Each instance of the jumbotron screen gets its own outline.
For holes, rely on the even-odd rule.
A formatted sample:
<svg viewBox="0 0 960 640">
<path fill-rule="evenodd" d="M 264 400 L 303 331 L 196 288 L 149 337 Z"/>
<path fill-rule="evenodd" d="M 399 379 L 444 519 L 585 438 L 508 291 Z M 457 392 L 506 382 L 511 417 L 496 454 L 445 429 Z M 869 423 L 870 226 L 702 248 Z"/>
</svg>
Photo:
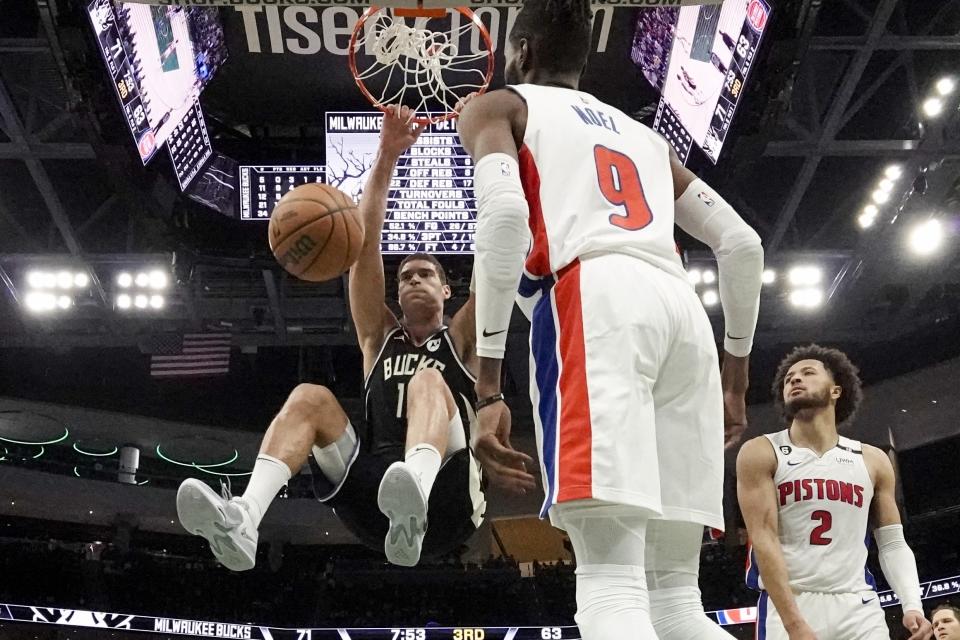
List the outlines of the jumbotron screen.
<svg viewBox="0 0 960 640">
<path fill-rule="evenodd" d="M 631 57 L 649 82 L 662 93 L 654 128 L 668 139 L 685 163 L 695 142 L 712 162 L 717 162 L 771 13 L 771 6 L 764 0 L 727 0 L 721 5 L 705 5 L 694 7 L 649 9 L 639 12 Z"/>
<path fill-rule="evenodd" d="M 429 125 L 414 145 L 399 160 L 390 186 L 385 222 L 381 241 L 382 251 L 387 254 L 407 254 L 417 252 L 437 254 L 468 254 L 473 252 L 476 206 L 472 160 L 460 144 L 455 121 L 446 121 Z M 325 114 L 326 128 L 326 165 L 328 182 L 357 200 L 362 192 L 377 151 L 383 115 L 379 112 L 329 112 Z"/>
<path fill-rule="evenodd" d="M 218 9 L 190 8 L 175 6 L 152 6 L 130 3 L 113 3 L 109 0 L 93 0 L 87 9 L 99 46 L 129 127 L 136 143 L 142 162 L 148 162 L 190 111 L 202 90 L 226 60 L 227 48 Z"/>
</svg>

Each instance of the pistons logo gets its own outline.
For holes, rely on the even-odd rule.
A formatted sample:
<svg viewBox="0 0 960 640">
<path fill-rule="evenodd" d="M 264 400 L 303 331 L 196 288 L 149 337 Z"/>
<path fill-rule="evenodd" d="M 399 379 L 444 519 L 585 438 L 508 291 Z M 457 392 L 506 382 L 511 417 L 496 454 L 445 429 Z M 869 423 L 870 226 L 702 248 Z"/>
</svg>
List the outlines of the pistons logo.
<svg viewBox="0 0 960 640">
<path fill-rule="evenodd" d="M 760 0 L 751 0 L 747 10 L 747 18 L 749 23 L 754 30 L 758 32 L 763 31 L 769 16 L 768 10 Z"/>
</svg>

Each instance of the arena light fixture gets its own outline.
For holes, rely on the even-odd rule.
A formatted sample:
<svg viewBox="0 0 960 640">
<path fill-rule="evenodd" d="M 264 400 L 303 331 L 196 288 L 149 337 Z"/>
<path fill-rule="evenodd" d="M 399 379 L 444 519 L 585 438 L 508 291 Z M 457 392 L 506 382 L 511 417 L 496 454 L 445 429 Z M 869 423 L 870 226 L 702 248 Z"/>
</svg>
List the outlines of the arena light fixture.
<svg viewBox="0 0 960 640">
<path fill-rule="evenodd" d="M 903 172 L 902 166 L 898 164 L 891 164 L 886 167 L 884 172 L 885 178 L 892 180 L 898 180 L 902 176 Z"/>
<path fill-rule="evenodd" d="M 703 271 L 702 277 L 704 284 L 713 284 L 716 280 L 716 274 L 713 270 L 707 269 Z"/>
<path fill-rule="evenodd" d="M 37 313 L 43 313 L 53 311 L 56 307 L 57 299 L 54 294 L 45 292 L 31 291 L 25 297 L 25 305 L 28 310 Z"/>
<path fill-rule="evenodd" d="M 57 306 L 63 310 L 67 309 L 72 306 L 73 300 L 70 296 L 62 295 L 57 298 Z"/>
<path fill-rule="evenodd" d="M 134 282 L 137 287 L 143 288 L 147 288 L 150 283 L 150 275 L 146 272 L 140 272 L 135 275 Z"/>
<path fill-rule="evenodd" d="M 687 277 L 689 282 L 695 286 L 702 282 L 702 272 L 698 269 L 690 269 L 687 273 Z"/>
<path fill-rule="evenodd" d="M 909 245 L 913 252 L 921 256 L 927 256 L 933 253 L 939 248 L 942 243 L 943 237 L 943 231 L 942 226 L 938 220 L 934 219 L 930 219 L 913 227 L 909 236 Z"/>
<path fill-rule="evenodd" d="M 936 117 L 942 113 L 944 106 L 943 101 L 938 97 L 931 97 L 924 101 L 922 107 L 923 112 L 926 116 L 931 118 Z"/>
<path fill-rule="evenodd" d="M 127 294 L 121 294 L 116 297 L 116 306 L 121 309 L 130 309 L 132 302 L 131 297 Z"/>
<path fill-rule="evenodd" d="M 816 285 L 821 282 L 823 275 L 822 271 L 819 267 L 807 265 L 802 265 L 791 268 L 788 274 L 788 280 L 793 287 L 803 287 Z"/>
<path fill-rule="evenodd" d="M 165 289 L 168 285 L 168 276 L 163 270 L 155 269 L 148 273 L 148 283 L 150 288 L 157 290 Z"/>
<path fill-rule="evenodd" d="M 719 297 L 718 293 L 714 290 L 708 290 L 703 293 L 702 298 L 703 304 L 708 307 L 715 306 L 719 301 Z"/>
<path fill-rule="evenodd" d="M 877 189 L 872 193 L 871 197 L 874 203 L 880 205 L 887 203 L 890 199 L 890 192 Z"/>
<path fill-rule="evenodd" d="M 69 430 L 64 426 L 64 432 L 60 437 L 45 441 L 24 441 L 0 436 L 0 441 L 15 444 L 30 446 L 43 446 L 56 444 L 63 441 L 69 437 Z"/>
<path fill-rule="evenodd" d="M 819 307 L 823 301 L 823 292 L 819 288 L 810 287 L 793 290 L 789 296 L 789 300 L 792 305 L 799 308 L 812 309 Z"/>
<path fill-rule="evenodd" d="M 150 307 L 155 309 L 159 309 L 163 308 L 165 304 L 165 300 L 163 296 L 157 294 L 150 296 L 149 303 Z"/>
<path fill-rule="evenodd" d="M 72 273 L 64 270 L 57 273 L 56 280 L 58 288 L 70 290 L 73 286 L 74 281 L 74 277 Z"/>
<path fill-rule="evenodd" d="M 78 272 L 74 274 L 74 286 L 81 289 L 88 287 L 90 283 L 90 279 L 87 273 L 83 272 Z"/>
<path fill-rule="evenodd" d="M 149 301 L 147 296 L 143 294 L 139 294 L 134 297 L 134 306 L 139 309 L 144 309 L 148 307 Z"/>
<path fill-rule="evenodd" d="M 162 451 L 160 443 L 156 448 L 156 452 L 158 457 L 165 461 L 176 465 L 194 468 L 207 468 L 205 469 L 227 466 L 231 464 L 237 460 L 239 456 L 238 452 L 235 448 L 232 457 L 224 461 L 210 464 L 199 465 L 194 462 L 189 462 L 189 463 L 171 458 Z"/>
<path fill-rule="evenodd" d="M 80 448 L 76 442 L 73 445 L 73 449 L 77 452 L 83 455 L 94 457 L 107 457 L 111 456 L 115 454 L 119 451 L 118 447 L 114 446 L 112 450 L 108 451 L 99 452 L 86 450 Z"/>
<path fill-rule="evenodd" d="M 878 184 L 878 189 L 885 192 L 891 192 L 895 183 L 891 180 L 885 178 L 880 180 Z"/>
<path fill-rule="evenodd" d="M 128 272 L 121 272 L 117 277 L 117 283 L 119 287 L 124 288 L 129 288 L 133 283 L 133 279 L 132 275 Z"/>
<path fill-rule="evenodd" d="M 868 213 L 864 211 L 857 219 L 859 226 L 864 229 L 870 228 L 874 224 L 876 220 L 876 216 Z"/>
<path fill-rule="evenodd" d="M 956 89 L 956 81 L 951 77 L 947 76 L 938 80 L 935 86 L 937 93 L 941 96 L 946 96 L 951 94 Z"/>
<path fill-rule="evenodd" d="M 765 269 L 762 274 L 762 280 L 763 284 L 773 284 L 776 280 L 776 274 L 775 270 L 771 269 Z"/>
</svg>

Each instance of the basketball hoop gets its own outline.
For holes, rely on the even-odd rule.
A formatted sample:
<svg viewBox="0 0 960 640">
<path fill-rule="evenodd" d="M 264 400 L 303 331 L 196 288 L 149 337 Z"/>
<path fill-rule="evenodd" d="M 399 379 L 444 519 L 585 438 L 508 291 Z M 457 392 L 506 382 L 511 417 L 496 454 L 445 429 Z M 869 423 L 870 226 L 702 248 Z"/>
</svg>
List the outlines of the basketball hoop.
<svg viewBox="0 0 960 640">
<path fill-rule="evenodd" d="M 487 29 L 470 9 L 425 8 L 421 5 L 416 8 L 391 8 L 370 6 L 356 23 L 349 45 L 349 65 L 359 88 L 375 107 L 383 111 L 391 104 L 411 106 L 418 115 L 413 120 L 419 124 L 436 123 L 456 117 L 456 104 L 471 93 L 483 93 L 489 85 L 494 70 L 494 53 L 491 39 Z"/>
</svg>

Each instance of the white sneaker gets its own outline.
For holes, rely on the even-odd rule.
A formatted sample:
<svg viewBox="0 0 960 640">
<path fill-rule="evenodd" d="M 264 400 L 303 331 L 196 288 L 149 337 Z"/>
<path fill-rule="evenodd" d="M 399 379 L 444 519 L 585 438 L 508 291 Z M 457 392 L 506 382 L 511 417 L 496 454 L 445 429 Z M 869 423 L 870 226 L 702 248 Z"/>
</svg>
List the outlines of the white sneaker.
<svg viewBox="0 0 960 640">
<path fill-rule="evenodd" d="M 393 462 L 384 474 L 379 487 L 378 496 L 378 505 L 381 512 L 389 518 L 390 524 L 383 548 L 388 561 L 396 565 L 412 567 L 418 563 L 427 526 L 427 501 L 416 475 L 403 461 Z"/>
<path fill-rule="evenodd" d="M 209 543 L 214 556 L 225 567 L 234 571 L 243 571 L 254 568 L 258 539 L 258 533 L 248 512 L 249 507 L 241 497 L 231 497 L 225 486 L 223 497 L 219 496 L 207 485 L 199 480 L 191 478 L 180 484 L 177 495 L 177 513 L 182 526 L 190 533 L 204 537 Z"/>
</svg>

